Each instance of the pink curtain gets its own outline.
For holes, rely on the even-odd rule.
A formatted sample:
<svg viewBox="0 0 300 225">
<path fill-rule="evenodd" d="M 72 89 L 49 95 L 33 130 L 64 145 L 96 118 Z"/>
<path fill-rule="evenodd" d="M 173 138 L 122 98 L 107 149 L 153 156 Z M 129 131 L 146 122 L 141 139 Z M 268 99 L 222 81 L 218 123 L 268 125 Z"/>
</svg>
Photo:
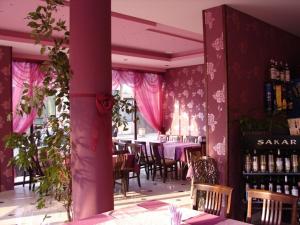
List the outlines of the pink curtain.
<svg viewBox="0 0 300 225">
<path fill-rule="evenodd" d="M 24 88 L 25 83 L 29 84 L 29 95 L 32 95 L 33 88 L 40 85 L 43 79 L 43 74 L 41 73 L 37 64 L 30 63 L 24 62 L 13 62 L 12 67 L 13 90 L 13 131 L 19 133 L 25 132 L 32 124 L 36 116 L 36 111 L 33 110 L 29 115 L 20 116 L 16 113 Z"/>
<path fill-rule="evenodd" d="M 112 89 L 114 90 L 118 88 L 120 84 L 125 84 L 134 89 L 135 97 L 140 112 L 144 118 L 149 124 L 151 126 L 158 131 L 162 133 L 164 132 L 163 125 L 162 99 L 163 98 L 162 89 L 162 80 L 161 76 L 157 74 L 136 72 L 132 71 L 122 71 L 112 70 Z"/>
</svg>

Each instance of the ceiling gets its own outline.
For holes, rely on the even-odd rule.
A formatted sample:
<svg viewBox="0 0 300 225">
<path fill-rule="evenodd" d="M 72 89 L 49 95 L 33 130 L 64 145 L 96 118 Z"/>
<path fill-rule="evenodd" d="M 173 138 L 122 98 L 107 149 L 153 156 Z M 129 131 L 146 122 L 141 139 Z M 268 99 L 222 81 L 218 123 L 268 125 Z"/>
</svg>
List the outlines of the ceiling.
<svg viewBox="0 0 300 225">
<path fill-rule="evenodd" d="M 204 61 L 203 52 L 202 10 L 224 4 L 227 4 L 232 7 L 296 35 L 300 37 L 300 28 L 299 24 L 300 18 L 300 0 L 294 0 L 191 0 L 112 0 L 112 61 L 114 66 L 132 68 L 162 71 L 169 68 L 200 64 Z M 0 23 L 0 45 L 6 45 L 13 46 L 13 54 L 15 58 L 43 59 L 39 54 L 39 48 L 33 45 L 29 35 L 30 31 L 26 25 L 25 17 L 27 13 L 35 9 L 38 4 L 43 4 L 43 0 L 0 0 L 0 21 L 6 21 Z M 69 22 L 69 5 L 60 9 L 56 16 L 62 18 Z"/>
</svg>

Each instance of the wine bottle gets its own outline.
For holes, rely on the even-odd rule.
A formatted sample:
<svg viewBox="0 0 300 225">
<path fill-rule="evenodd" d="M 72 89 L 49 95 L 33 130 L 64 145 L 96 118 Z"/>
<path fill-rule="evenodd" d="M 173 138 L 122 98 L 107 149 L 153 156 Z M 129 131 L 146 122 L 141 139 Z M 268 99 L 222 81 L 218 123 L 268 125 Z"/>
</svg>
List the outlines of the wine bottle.
<svg viewBox="0 0 300 225">
<path fill-rule="evenodd" d="M 265 83 L 265 110 L 267 113 L 271 113 L 273 109 L 273 100 L 274 102 L 273 95 L 273 85 L 270 83 Z"/>
<path fill-rule="evenodd" d="M 246 149 L 245 162 L 245 171 L 246 173 L 250 173 L 251 171 L 251 157 L 250 153 L 248 149 Z"/>
<path fill-rule="evenodd" d="M 291 194 L 298 197 L 299 194 L 297 184 L 296 179 L 297 178 L 293 177 L 292 187 Z"/>
<path fill-rule="evenodd" d="M 280 75 L 277 61 L 274 61 L 275 75 L 276 73 L 275 78 L 275 80 L 280 80 Z"/>
<path fill-rule="evenodd" d="M 281 172 L 283 171 L 283 161 L 281 156 L 280 149 L 277 149 L 277 153 L 276 164 L 276 171 L 280 173 Z"/>
<path fill-rule="evenodd" d="M 285 177 L 284 180 L 285 178 L 284 187 L 284 193 L 288 195 L 290 194 L 290 189 L 289 191 L 290 186 L 289 188 L 288 178 L 286 175 Z"/>
<path fill-rule="evenodd" d="M 258 189 L 258 184 L 256 179 L 254 176 L 252 183 L 253 190 L 254 189 Z"/>
<path fill-rule="evenodd" d="M 282 85 L 279 83 L 275 85 L 275 92 L 276 100 L 277 110 L 280 111 L 282 110 Z"/>
<path fill-rule="evenodd" d="M 271 149 L 268 155 L 268 169 L 269 173 L 273 173 L 274 171 L 274 155 L 272 150 Z"/>
<path fill-rule="evenodd" d="M 278 193 L 282 193 L 282 189 L 280 179 L 278 175 L 276 185 L 276 192 Z"/>
<path fill-rule="evenodd" d="M 291 157 L 292 159 L 292 168 L 293 172 L 297 173 L 298 171 L 298 164 L 299 166 L 298 160 L 298 156 L 296 150 L 297 149 L 294 149 Z"/>
<path fill-rule="evenodd" d="M 261 190 L 265 190 L 266 188 L 265 181 L 264 177 L 262 177 L 260 183 L 260 188 Z"/>
<path fill-rule="evenodd" d="M 270 175 L 268 186 L 268 190 L 272 192 L 274 191 L 274 186 L 273 181 L 271 176 Z"/>
<path fill-rule="evenodd" d="M 262 154 L 261 156 L 260 154 L 260 171 L 262 172 L 266 172 L 266 155 Z"/>
<path fill-rule="evenodd" d="M 287 62 L 285 65 L 285 82 L 289 83 L 290 81 L 290 72 L 289 67 Z"/>
<path fill-rule="evenodd" d="M 285 81 L 285 72 L 282 61 L 280 61 L 279 66 L 280 80 L 282 83 Z"/>
<path fill-rule="evenodd" d="M 270 71 L 270 79 L 272 80 L 276 80 L 277 74 L 277 72 L 275 66 L 275 61 L 272 59 L 271 58 L 269 67 Z"/>
<path fill-rule="evenodd" d="M 248 197 L 248 193 L 247 192 L 251 187 L 250 188 L 249 178 L 250 177 L 246 176 L 245 189 L 245 197 L 247 201 Z"/>
<path fill-rule="evenodd" d="M 289 173 L 291 169 L 291 163 L 290 158 L 288 154 L 286 154 L 285 157 L 284 161 L 285 163 L 284 162 L 285 166 L 284 164 L 285 172 Z"/>
<path fill-rule="evenodd" d="M 256 153 L 256 149 L 254 149 L 253 154 L 252 166 L 253 172 L 258 172 L 259 165 L 258 167 L 259 164 L 258 161 L 258 157 Z"/>
</svg>

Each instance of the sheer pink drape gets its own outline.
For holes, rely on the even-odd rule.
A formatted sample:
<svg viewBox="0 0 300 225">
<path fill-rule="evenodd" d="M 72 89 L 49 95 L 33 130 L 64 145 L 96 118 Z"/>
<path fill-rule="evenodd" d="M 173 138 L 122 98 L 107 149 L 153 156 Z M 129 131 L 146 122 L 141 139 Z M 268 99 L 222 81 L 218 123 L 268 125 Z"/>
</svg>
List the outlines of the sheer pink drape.
<svg viewBox="0 0 300 225">
<path fill-rule="evenodd" d="M 160 75 L 151 73 L 143 73 L 131 71 L 122 71 L 112 70 L 112 86 L 113 90 L 117 89 L 118 85 L 125 84 L 129 86 L 134 89 L 135 97 L 140 112 L 146 121 L 155 129 L 160 132 L 164 132 L 163 125 L 162 99 L 163 98 L 162 89 L 162 79 Z"/>
<path fill-rule="evenodd" d="M 30 63 L 24 62 L 13 62 L 12 67 L 13 90 L 13 131 L 19 133 L 25 132 L 31 125 L 36 116 L 36 111 L 33 110 L 29 115 L 20 116 L 16 113 L 18 105 L 20 101 L 24 88 L 25 83 L 29 84 L 29 95 L 32 95 L 33 88 L 40 85 L 43 79 L 43 74 L 41 73 L 37 64 Z"/>
</svg>

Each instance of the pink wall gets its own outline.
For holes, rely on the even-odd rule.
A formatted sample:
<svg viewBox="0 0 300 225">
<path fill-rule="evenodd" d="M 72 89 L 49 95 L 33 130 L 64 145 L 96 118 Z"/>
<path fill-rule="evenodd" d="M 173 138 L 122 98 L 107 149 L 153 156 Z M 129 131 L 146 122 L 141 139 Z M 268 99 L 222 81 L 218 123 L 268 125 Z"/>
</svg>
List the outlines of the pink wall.
<svg viewBox="0 0 300 225">
<path fill-rule="evenodd" d="M 264 83 L 268 77 L 268 70 L 269 60 L 273 58 L 279 61 L 287 61 L 293 67 L 300 62 L 299 56 L 300 52 L 300 38 L 299 38 L 250 16 L 226 6 L 226 24 L 228 77 L 228 107 L 229 111 L 228 116 L 229 123 L 228 136 L 228 151 L 229 155 L 228 172 L 229 184 L 237 190 L 234 197 L 239 200 L 233 202 L 235 209 L 241 209 L 239 203 L 243 196 L 243 188 L 240 184 L 242 180 L 241 171 L 243 158 L 240 150 L 239 131 L 239 127 L 238 120 L 243 116 L 250 116 L 258 118 L 265 116 L 264 109 Z"/>
<path fill-rule="evenodd" d="M 7 165 L 12 156 L 12 151 L 8 151 L 4 149 L 4 144 L 3 140 L 4 136 L 12 132 L 12 122 L 8 122 L 6 118 L 8 114 L 12 111 L 12 80 L 11 71 L 12 51 L 11 47 L 0 46 L 0 191 L 12 190 L 14 187 L 14 181 L 13 170 L 11 167 L 7 167 Z"/>
<path fill-rule="evenodd" d="M 233 199 L 233 216 L 242 220 L 241 205 L 244 188 L 242 184 L 242 151 L 240 145 L 239 119 L 243 116 L 260 117 L 265 117 L 263 97 L 264 83 L 267 77 L 268 62 L 272 58 L 279 60 L 287 61 L 293 66 L 300 62 L 298 57 L 300 52 L 300 39 L 290 34 L 243 13 L 226 6 L 215 7 L 204 11 L 204 27 L 207 81 L 208 128 L 208 146 L 209 154 L 216 158 L 221 169 L 221 182 L 234 188 Z M 223 136 L 224 143 L 220 142 Z"/>
<path fill-rule="evenodd" d="M 200 136 L 206 136 L 206 121 L 205 110 L 206 106 L 205 99 L 205 80 L 203 68 L 203 65 L 198 65 L 189 67 L 177 68 L 168 70 L 164 76 L 165 80 L 165 98 L 163 106 L 164 110 L 164 123 L 168 133 L 174 134 Z"/>
<path fill-rule="evenodd" d="M 221 6 L 204 11 L 204 25 L 205 47 L 205 57 L 207 78 L 207 122 L 208 126 L 207 139 L 207 150 L 208 154 L 217 160 L 219 172 L 220 172 L 219 180 L 221 184 L 226 184 L 228 179 L 227 174 L 227 159 L 228 155 L 227 150 L 228 145 L 227 144 L 228 127 L 227 122 L 227 82 L 226 59 L 226 54 L 224 46 L 224 39 L 225 29 L 223 25 L 224 10 Z"/>
</svg>

